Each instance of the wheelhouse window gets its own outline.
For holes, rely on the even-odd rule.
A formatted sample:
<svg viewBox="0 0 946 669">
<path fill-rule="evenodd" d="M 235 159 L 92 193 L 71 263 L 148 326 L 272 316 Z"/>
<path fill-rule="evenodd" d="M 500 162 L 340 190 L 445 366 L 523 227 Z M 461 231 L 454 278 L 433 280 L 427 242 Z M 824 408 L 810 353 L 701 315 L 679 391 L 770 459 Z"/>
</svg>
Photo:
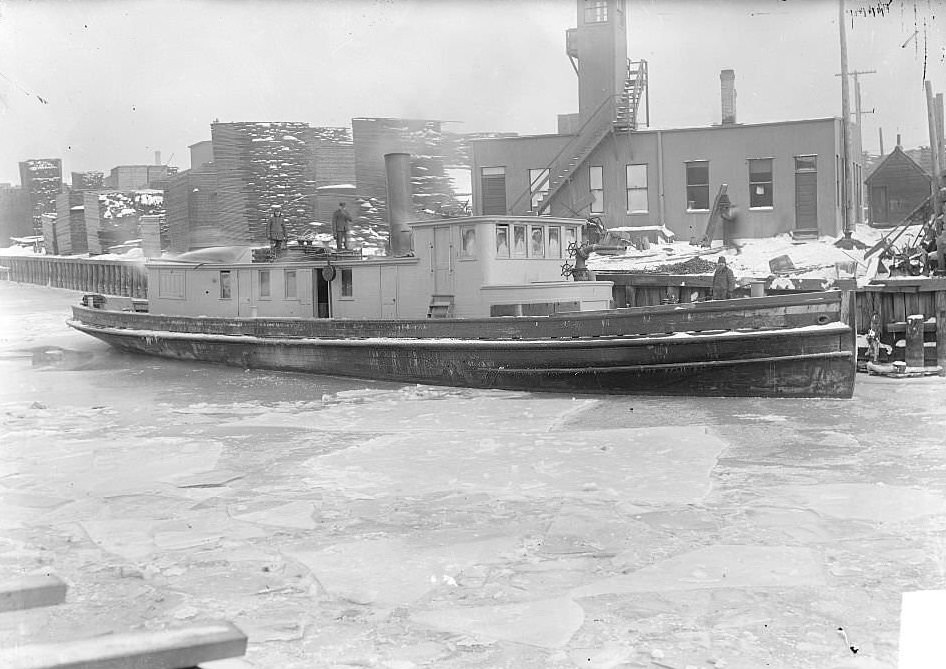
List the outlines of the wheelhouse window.
<svg viewBox="0 0 946 669">
<path fill-rule="evenodd" d="M 219 277 L 220 299 L 231 299 L 232 295 L 231 286 L 231 273 L 229 270 L 219 271 Z"/>
<path fill-rule="evenodd" d="M 542 201 L 548 196 L 549 188 L 549 168 L 543 169 L 529 169 L 530 191 L 531 196 L 530 203 L 530 211 L 537 212 Z M 549 208 L 544 210 L 548 212 Z"/>
<path fill-rule="evenodd" d="M 504 167 L 482 167 L 481 172 L 481 183 L 482 211 L 484 215 L 506 214 L 506 180 Z"/>
<path fill-rule="evenodd" d="M 496 257 L 501 258 L 510 258 L 509 232 L 509 225 L 503 224 L 496 224 Z"/>
<path fill-rule="evenodd" d="M 562 258 L 561 254 L 562 250 L 561 245 L 561 228 L 557 226 L 550 226 L 548 229 L 548 258 Z"/>
<path fill-rule="evenodd" d="M 476 258 L 476 229 L 472 226 L 463 226 L 460 231 L 461 237 L 461 252 L 460 257 L 465 258 Z"/>
<path fill-rule="evenodd" d="M 608 5 L 607 0 L 585 0 L 585 23 L 594 23 L 607 22 L 608 18 Z"/>
<path fill-rule="evenodd" d="M 529 257 L 536 258 L 545 258 L 545 253 L 544 226 L 531 226 L 531 231 Z"/>
<path fill-rule="evenodd" d="M 270 270 L 259 270 L 259 296 L 262 298 L 267 298 L 271 297 L 271 275 Z"/>
<path fill-rule="evenodd" d="M 752 159 L 748 160 L 749 168 L 749 208 L 770 208 L 774 207 L 773 192 L 773 173 L 772 166 L 774 161 L 770 158 L 763 159 Z"/>
<path fill-rule="evenodd" d="M 295 299 L 298 297 L 297 284 L 297 272 L 294 270 L 285 270 L 285 297 L 288 299 Z"/>
<path fill-rule="evenodd" d="M 686 169 L 686 187 L 687 211 L 708 211 L 710 206 L 709 197 L 709 161 L 690 161 L 685 163 Z"/>
<path fill-rule="evenodd" d="M 627 213 L 648 213 L 648 199 L 647 164 L 634 164 L 626 166 L 627 196 Z"/>
<path fill-rule="evenodd" d="M 526 241 L 526 225 L 517 225 L 519 224 L 513 226 L 513 246 L 512 251 L 513 257 L 526 257 L 527 252 Z"/>
<path fill-rule="evenodd" d="M 589 169 L 590 192 L 593 200 L 590 206 L 590 213 L 604 213 L 603 182 L 603 166 L 591 166 Z"/>
<path fill-rule="evenodd" d="M 353 287 L 352 268 L 344 268 L 340 270 L 341 282 L 341 297 L 353 297 Z"/>
<path fill-rule="evenodd" d="M 566 257 L 570 256 L 568 250 L 571 245 L 578 243 L 578 235 L 576 227 L 566 227 L 564 230 L 563 249 Z"/>
</svg>

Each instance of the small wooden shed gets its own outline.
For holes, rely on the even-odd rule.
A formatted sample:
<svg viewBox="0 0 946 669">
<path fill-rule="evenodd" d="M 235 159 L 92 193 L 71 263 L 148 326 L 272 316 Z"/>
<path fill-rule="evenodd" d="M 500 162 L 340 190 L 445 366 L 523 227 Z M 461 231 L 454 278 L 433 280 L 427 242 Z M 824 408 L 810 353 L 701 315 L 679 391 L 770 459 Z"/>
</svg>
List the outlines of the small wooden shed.
<svg viewBox="0 0 946 669">
<path fill-rule="evenodd" d="M 869 207 L 869 224 L 874 227 L 892 227 L 903 223 L 925 205 L 931 194 L 932 176 L 898 146 L 891 153 L 884 157 L 866 178 Z"/>
</svg>

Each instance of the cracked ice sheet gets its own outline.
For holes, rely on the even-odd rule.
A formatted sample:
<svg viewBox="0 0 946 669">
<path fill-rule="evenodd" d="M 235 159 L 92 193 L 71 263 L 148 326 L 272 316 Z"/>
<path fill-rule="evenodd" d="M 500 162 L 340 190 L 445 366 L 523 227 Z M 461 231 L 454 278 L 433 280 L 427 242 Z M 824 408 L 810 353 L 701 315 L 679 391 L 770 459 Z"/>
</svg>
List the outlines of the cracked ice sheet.
<svg viewBox="0 0 946 669">
<path fill-rule="evenodd" d="M 424 544 L 400 538 L 379 538 L 339 544 L 317 551 L 286 551 L 286 555 L 298 560 L 306 566 L 329 594 L 359 604 L 370 604 L 384 608 L 391 608 L 412 603 L 434 588 L 448 583 L 459 573 L 472 565 L 497 562 L 514 550 L 518 544 L 516 537 L 506 536 L 478 537 L 474 534 L 437 533 L 425 535 Z"/>
<path fill-rule="evenodd" d="M 680 591 L 714 588 L 789 587 L 824 585 L 824 579 L 821 557 L 808 548 L 779 546 L 717 545 L 695 550 L 667 559 L 625 575 L 609 578 L 574 589 L 570 594 L 577 598 L 611 594 Z"/>
<path fill-rule="evenodd" d="M 584 623 L 584 612 L 581 606 L 569 599 L 559 598 L 546 600 L 491 606 L 445 608 L 411 614 L 412 621 L 440 630 L 497 640 L 504 640 L 551 649 L 562 648 Z"/>
<path fill-rule="evenodd" d="M 571 496 L 589 497 L 599 493 L 609 499 L 657 505 L 698 503 L 711 489 L 710 474 L 725 444 L 701 426 L 674 426 L 541 434 L 515 433 L 508 434 L 459 432 L 390 434 L 369 440 L 362 445 L 312 458 L 301 465 L 307 484 L 351 497 L 419 496 L 447 491 L 469 493 L 481 492 L 512 499 Z M 464 423 L 475 424 L 472 416 Z"/>
<path fill-rule="evenodd" d="M 814 486 L 788 485 L 765 489 L 766 498 L 758 501 L 759 505 L 784 506 L 786 500 L 800 508 L 812 510 L 820 514 L 842 519 L 850 519 L 889 523 L 904 521 L 924 516 L 946 514 L 946 498 L 934 493 L 914 488 L 864 483 L 827 483 Z"/>
<path fill-rule="evenodd" d="M 408 402 L 402 393 L 390 398 L 385 394 L 360 398 L 361 402 L 345 402 L 326 406 L 316 411 L 300 411 L 292 405 L 281 411 L 274 411 L 247 418 L 236 425 L 242 426 L 275 426 L 330 431 L 379 433 L 475 429 L 486 419 L 499 430 L 505 429 L 512 433 L 552 431 L 572 415 L 595 405 L 599 401 L 582 399 L 537 398 L 527 395 L 520 396 L 510 393 L 502 395 L 486 392 L 469 396 L 425 396 Z"/>
</svg>

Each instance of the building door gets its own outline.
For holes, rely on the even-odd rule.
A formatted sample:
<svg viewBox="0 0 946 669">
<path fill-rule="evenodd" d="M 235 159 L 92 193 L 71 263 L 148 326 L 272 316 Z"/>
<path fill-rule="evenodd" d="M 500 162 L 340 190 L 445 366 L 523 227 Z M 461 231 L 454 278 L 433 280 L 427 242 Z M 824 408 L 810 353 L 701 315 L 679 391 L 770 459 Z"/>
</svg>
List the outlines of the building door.
<svg viewBox="0 0 946 669">
<path fill-rule="evenodd" d="M 453 250 L 450 233 L 452 228 L 446 226 L 434 227 L 433 267 L 434 277 L 434 295 L 454 295 Z"/>
<path fill-rule="evenodd" d="M 338 270 L 331 266 L 324 268 L 314 268 L 312 272 L 313 278 L 313 316 L 320 318 L 329 318 L 331 313 L 330 304 L 330 282 L 326 280 L 325 274 L 328 273 L 330 276 Z"/>
<path fill-rule="evenodd" d="M 872 224 L 885 223 L 889 223 L 890 219 L 889 202 L 887 196 L 887 186 L 871 186 L 870 197 L 870 219 Z"/>
<path fill-rule="evenodd" d="M 382 266 L 380 274 L 381 316 L 384 319 L 390 319 L 397 318 L 397 302 L 398 288 L 397 283 L 398 275 L 396 266 Z"/>
<path fill-rule="evenodd" d="M 506 180 L 504 167 L 483 167 L 481 172 L 482 215 L 506 215 Z"/>
<path fill-rule="evenodd" d="M 818 230 L 817 205 L 817 156 L 795 156 L 795 206 L 796 220 L 795 229 L 800 230 Z"/>
</svg>

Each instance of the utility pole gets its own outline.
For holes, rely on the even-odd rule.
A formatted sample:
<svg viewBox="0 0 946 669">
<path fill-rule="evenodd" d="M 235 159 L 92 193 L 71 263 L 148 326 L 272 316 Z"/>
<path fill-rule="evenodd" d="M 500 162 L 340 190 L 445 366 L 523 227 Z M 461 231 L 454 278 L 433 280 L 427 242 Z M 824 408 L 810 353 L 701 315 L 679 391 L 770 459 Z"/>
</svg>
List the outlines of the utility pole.
<svg viewBox="0 0 946 669">
<path fill-rule="evenodd" d="M 848 76 L 853 77 L 855 93 L 854 97 L 855 103 L 855 110 L 854 114 L 857 131 L 858 161 L 862 167 L 866 163 L 866 152 L 864 151 L 862 118 L 863 114 L 874 113 L 874 110 L 863 110 L 861 100 L 860 75 L 877 73 L 875 70 L 848 72 Z M 852 200 L 854 200 L 854 220 L 857 224 L 862 223 L 864 202 L 859 176 L 852 166 Z M 883 147 L 881 147 L 881 155 L 883 155 Z M 853 147 L 849 152 L 854 153 Z M 842 76 L 840 73 L 834 76 Z M 855 197 L 858 193 L 861 197 Z"/>
<path fill-rule="evenodd" d="M 843 196 L 843 225 L 844 239 L 839 239 L 838 244 L 843 248 L 853 246 L 851 238 L 853 233 L 851 190 L 852 181 L 851 172 L 850 110 L 847 51 L 845 0 L 839 0 L 838 5 L 841 70 L 842 105 L 843 169 L 844 186 L 842 190 Z"/>
</svg>

